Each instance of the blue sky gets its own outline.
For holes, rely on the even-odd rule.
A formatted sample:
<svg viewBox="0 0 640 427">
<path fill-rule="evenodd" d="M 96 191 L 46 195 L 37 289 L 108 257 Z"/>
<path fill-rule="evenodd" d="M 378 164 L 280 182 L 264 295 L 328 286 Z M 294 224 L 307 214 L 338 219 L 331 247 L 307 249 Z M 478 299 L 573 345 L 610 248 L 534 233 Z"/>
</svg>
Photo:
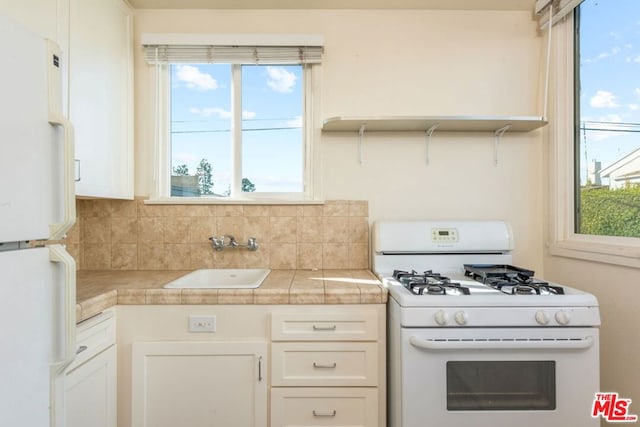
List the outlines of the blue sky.
<svg viewBox="0 0 640 427">
<path fill-rule="evenodd" d="M 633 130 L 640 131 L 640 0 L 585 0 L 581 6 L 581 43 L 580 47 L 581 61 L 581 89 L 580 98 L 581 118 L 587 128 L 600 128 L 616 130 Z M 601 162 L 603 168 L 640 147 L 640 133 L 612 131 L 591 131 L 581 134 L 581 181 L 585 183 L 585 147 L 586 149 L 586 161 L 590 162 L 594 159 Z"/>
<path fill-rule="evenodd" d="M 302 191 L 302 70 L 300 66 L 242 66 L 243 175 L 254 183 L 258 192 Z M 213 166 L 214 193 L 223 194 L 229 188 L 231 173 L 231 66 L 227 64 L 182 64 L 172 66 L 171 84 L 172 106 L 171 117 L 172 129 L 172 167 L 182 164 L 188 165 L 190 174 L 194 174 L 201 159 L 206 158 Z"/>
</svg>

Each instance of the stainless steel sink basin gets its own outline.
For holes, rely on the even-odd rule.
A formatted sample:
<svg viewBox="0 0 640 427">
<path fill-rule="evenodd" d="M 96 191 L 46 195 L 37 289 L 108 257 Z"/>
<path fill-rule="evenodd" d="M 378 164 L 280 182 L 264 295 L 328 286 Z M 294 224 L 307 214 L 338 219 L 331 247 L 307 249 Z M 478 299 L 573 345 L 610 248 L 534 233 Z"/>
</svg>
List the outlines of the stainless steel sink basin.
<svg viewBox="0 0 640 427">
<path fill-rule="evenodd" d="M 259 287 L 271 271 L 268 269 L 200 269 L 189 273 L 165 285 L 164 288 L 181 288 L 212 289 L 249 289 Z"/>
</svg>

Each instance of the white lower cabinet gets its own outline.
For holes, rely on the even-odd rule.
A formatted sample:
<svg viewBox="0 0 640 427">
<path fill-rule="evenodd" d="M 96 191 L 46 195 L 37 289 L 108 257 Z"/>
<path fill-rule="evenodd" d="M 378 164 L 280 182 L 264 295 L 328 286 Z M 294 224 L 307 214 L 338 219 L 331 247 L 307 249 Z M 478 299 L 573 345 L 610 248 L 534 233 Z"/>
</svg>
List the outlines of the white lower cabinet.
<svg viewBox="0 0 640 427">
<path fill-rule="evenodd" d="M 271 320 L 271 386 L 271 427 L 349 426 L 354 427 L 372 427 L 385 426 L 385 324 L 384 311 L 378 307 L 343 307 L 319 306 L 312 310 L 298 311 L 274 311 Z"/>
<path fill-rule="evenodd" d="M 345 305 L 175 305 L 118 306 L 118 427 L 306 427 L 317 426 L 386 427 L 386 364 L 385 305 Z"/>
<path fill-rule="evenodd" d="M 132 387 L 133 409 L 132 418 L 134 426 L 147 427 L 166 427 L 185 426 L 194 427 L 217 426 L 252 427 L 266 426 L 267 383 L 265 374 L 267 347 L 265 342 L 250 343 L 241 342 L 143 342 L 133 344 L 133 370 Z"/>
<path fill-rule="evenodd" d="M 115 320 L 111 313 L 104 313 L 79 325 L 77 332 L 78 353 L 76 359 L 69 367 L 66 372 L 64 384 L 65 390 L 65 427 L 116 427 L 117 423 L 116 402 L 116 374 Z"/>
</svg>

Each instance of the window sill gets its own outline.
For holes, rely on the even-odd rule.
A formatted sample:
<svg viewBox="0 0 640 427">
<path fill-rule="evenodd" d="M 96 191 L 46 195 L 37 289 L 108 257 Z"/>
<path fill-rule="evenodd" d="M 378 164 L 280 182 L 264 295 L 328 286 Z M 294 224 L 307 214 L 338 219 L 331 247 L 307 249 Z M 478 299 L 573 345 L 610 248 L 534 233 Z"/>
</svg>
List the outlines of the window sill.
<svg viewBox="0 0 640 427">
<path fill-rule="evenodd" d="M 252 199 L 208 198 L 186 197 L 180 198 L 168 198 L 150 199 L 144 200 L 144 204 L 155 205 L 320 205 L 326 202 L 323 200 L 316 200 L 272 199 Z"/>
<path fill-rule="evenodd" d="M 640 248 L 639 239 L 627 238 L 601 237 L 597 241 L 591 236 L 580 238 L 583 236 L 574 236 L 574 238 L 555 242 L 548 245 L 549 253 L 554 256 L 564 257 L 629 267 L 640 268 Z"/>
</svg>

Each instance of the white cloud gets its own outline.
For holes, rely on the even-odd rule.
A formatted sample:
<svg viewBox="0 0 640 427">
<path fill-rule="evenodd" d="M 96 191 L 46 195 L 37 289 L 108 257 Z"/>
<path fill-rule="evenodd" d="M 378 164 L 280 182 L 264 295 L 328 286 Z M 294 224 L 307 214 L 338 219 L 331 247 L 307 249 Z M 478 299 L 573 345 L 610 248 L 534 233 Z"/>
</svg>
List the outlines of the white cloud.
<svg viewBox="0 0 640 427">
<path fill-rule="evenodd" d="M 256 113 L 251 111 L 244 110 L 243 112 L 242 110 L 242 118 L 245 119 L 253 119 L 256 117 Z"/>
<path fill-rule="evenodd" d="M 611 93 L 612 92 L 604 91 L 600 90 L 595 93 L 597 94 L 590 99 L 590 106 L 594 108 L 614 108 L 620 106 L 617 102 L 616 96 Z"/>
<path fill-rule="evenodd" d="M 640 88 L 635 88 L 634 90 L 634 94 L 639 97 L 640 97 Z"/>
<path fill-rule="evenodd" d="M 212 107 L 204 108 L 200 109 L 200 108 L 193 107 L 189 109 L 190 113 L 204 117 L 216 116 L 221 119 L 230 119 L 232 116 L 231 112 L 222 108 L 218 107 Z M 246 110 L 242 112 L 242 119 L 252 119 L 256 117 L 256 113 L 254 112 Z"/>
<path fill-rule="evenodd" d="M 604 122 L 617 123 L 621 123 L 622 119 L 620 115 L 616 114 L 605 114 L 607 115 L 600 116 L 597 121 Z M 604 128 L 608 127 L 605 125 L 603 125 Z"/>
<path fill-rule="evenodd" d="M 615 46 L 608 51 L 600 53 L 596 58 L 598 60 L 607 58 L 613 56 L 617 55 L 620 51 L 621 50 L 619 47 Z"/>
<path fill-rule="evenodd" d="M 287 127 L 300 128 L 302 127 L 302 116 L 297 116 L 292 120 L 290 120 L 286 122 Z"/>
<path fill-rule="evenodd" d="M 231 112 L 219 107 L 215 107 L 199 109 L 199 108 L 192 107 L 189 111 L 194 114 L 204 117 L 210 117 L 214 115 L 221 119 L 227 119 L 231 118 Z"/>
<path fill-rule="evenodd" d="M 635 111 L 639 109 L 640 107 L 640 105 L 636 104 L 630 104 L 629 103 L 628 108 L 631 110 Z"/>
<path fill-rule="evenodd" d="M 185 83 L 188 88 L 203 90 L 215 90 L 218 86 L 217 80 L 209 74 L 201 72 L 197 67 L 187 65 L 177 66 L 176 76 L 178 80 Z"/>
<path fill-rule="evenodd" d="M 294 73 L 292 73 L 281 67 L 267 66 L 267 72 L 268 76 L 267 85 L 273 90 L 277 92 L 286 93 L 292 92 L 298 78 Z"/>
<path fill-rule="evenodd" d="M 585 118 L 585 122 L 594 121 L 598 122 L 597 127 L 601 130 L 589 132 L 589 138 L 591 141 L 600 142 L 609 139 L 618 137 L 621 135 L 617 132 L 611 132 L 608 130 L 614 130 L 619 128 L 614 124 L 622 122 L 622 117 L 617 114 L 608 114 L 600 116 L 594 119 Z M 607 124 L 611 122 L 611 125 Z"/>
</svg>

